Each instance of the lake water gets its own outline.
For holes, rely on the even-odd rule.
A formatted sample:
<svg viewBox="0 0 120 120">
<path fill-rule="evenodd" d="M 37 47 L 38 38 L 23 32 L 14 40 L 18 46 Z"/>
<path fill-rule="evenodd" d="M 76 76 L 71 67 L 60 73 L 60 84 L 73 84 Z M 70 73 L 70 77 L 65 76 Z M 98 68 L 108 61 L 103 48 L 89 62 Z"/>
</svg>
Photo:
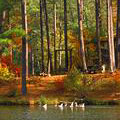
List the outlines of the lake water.
<svg viewBox="0 0 120 120">
<path fill-rule="evenodd" d="M 47 110 L 38 106 L 0 106 L 0 120 L 120 120 L 120 106 L 111 106 L 113 107 L 107 106 L 88 106 L 84 109 L 80 108 L 74 108 L 72 109 L 68 107 L 63 109 L 57 108 L 56 108 L 53 106 L 48 106 Z"/>
</svg>

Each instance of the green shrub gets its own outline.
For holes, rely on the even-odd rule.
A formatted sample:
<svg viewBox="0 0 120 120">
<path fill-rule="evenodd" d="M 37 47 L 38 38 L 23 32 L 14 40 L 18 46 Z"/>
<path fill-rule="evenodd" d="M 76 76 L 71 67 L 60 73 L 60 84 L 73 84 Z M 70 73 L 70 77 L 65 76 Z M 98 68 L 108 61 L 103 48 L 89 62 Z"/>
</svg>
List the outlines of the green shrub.
<svg viewBox="0 0 120 120">
<path fill-rule="evenodd" d="M 82 96 L 80 97 L 85 96 L 86 96 L 90 94 L 91 93 L 96 93 L 96 92 L 100 93 L 104 92 L 109 93 L 116 90 L 120 89 L 120 85 L 117 81 L 110 77 L 111 78 L 104 78 L 106 77 L 100 78 L 95 79 L 94 76 L 93 76 L 89 74 L 82 74 L 74 67 L 69 73 L 67 78 L 66 79 L 65 81 L 64 79 L 64 86 L 65 90 L 72 92 L 74 92 L 79 93 L 76 95 Z"/>
<path fill-rule="evenodd" d="M 82 92 L 86 92 L 89 91 L 92 87 L 93 82 L 94 84 L 92 77 L 90 75 L 86 74 L 82 74 L 78 71 L 80 70 L 78 70 L 74 67 L 69 73 L 67 78 L 66 79 L 64 83 L 65 89 L 72 91 Z"/>
<path fill-rule="evenodd" d="M 40 99 L 36 102 L 39 104 L 47 104 L 48 100 L 47 101 L 46 97 L 41 95 Z"/>
</svg>

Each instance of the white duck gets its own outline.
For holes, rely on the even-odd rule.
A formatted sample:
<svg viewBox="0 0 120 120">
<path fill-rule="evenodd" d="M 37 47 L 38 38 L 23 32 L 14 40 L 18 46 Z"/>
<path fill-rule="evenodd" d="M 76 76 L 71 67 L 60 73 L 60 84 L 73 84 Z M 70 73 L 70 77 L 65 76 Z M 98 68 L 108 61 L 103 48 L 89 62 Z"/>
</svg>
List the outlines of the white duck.
<svg viewBox="0 0 120 120">
<path fill-rule="evenodd" d="M 62 103 L 58 105 L 59 108 L 63 108 L 63 103 Z"/>
<path fill-rule="evenodd" d="M 85 107 L 85 103 L 82 103 L 78 105 L 77 101 L 76 103 L 75 101 L 75 107 L 79 107 L 84 108 Z"/>
<path fill-rule="evenodd" d="M 46 111 L 47 109 L 47 104 L 45 104 L 43 105 L 42 106 Z"/>
<path fill-rule="evenodd" d="M 74 106 L 74 102 L 72 102 L 70 106 L 70 108 L 73 108 Z"/>
</svg>

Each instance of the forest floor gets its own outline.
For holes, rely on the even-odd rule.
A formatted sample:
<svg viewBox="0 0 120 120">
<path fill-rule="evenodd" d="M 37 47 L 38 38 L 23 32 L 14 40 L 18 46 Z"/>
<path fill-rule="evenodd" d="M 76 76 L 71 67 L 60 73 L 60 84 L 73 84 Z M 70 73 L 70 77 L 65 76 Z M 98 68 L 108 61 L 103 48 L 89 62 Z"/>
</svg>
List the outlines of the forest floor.
<svg viewBox="0 0 120 120">
<path fill-rule="evenodd" d="M 24 98 L 31 99 L 39 99 L 41 95 L 46 97 L 48 99 L 52 101 L 53 103 L 57 101 L 62 101 L 67 100 L 69 101 L 79 96 L 78 92 L 77 94 L 73 92 L 66 92 L 64 89 L 64 81 L 67 76 L 68 75 L 57 75 L 55 76 L 49 76 L 51 77 L 45 76 L 47 77 L 36 76 L 32 77 L 27 80 L 27 96 Z M 106 91 L 98 91 L 87 93 L 87 97 L 101 100 L 120 100 L 120 88 L 115 89 L 111 87 Z M 21 94 L 21 79 L 19 78 L 17 78 L 17 80 L 19 84 L 17 86 L 13 83 L 8 85 L 1 85 L 0 88 L 0 96 L 5 96 L 10 93 L 9 92 L 15 88 L 17 88 L 19 96 L 19 98 L 23 98 Z M 91 74 L 94 78 L 94 80 L 105 78 L 103 79 L 114 79 L 118 85 L 119 83 L 120 85 L 120 71 L 118 71 L 114 73 L 107 73 L 101 74 L 103 73 L 95 74 Z"/>
</svg>

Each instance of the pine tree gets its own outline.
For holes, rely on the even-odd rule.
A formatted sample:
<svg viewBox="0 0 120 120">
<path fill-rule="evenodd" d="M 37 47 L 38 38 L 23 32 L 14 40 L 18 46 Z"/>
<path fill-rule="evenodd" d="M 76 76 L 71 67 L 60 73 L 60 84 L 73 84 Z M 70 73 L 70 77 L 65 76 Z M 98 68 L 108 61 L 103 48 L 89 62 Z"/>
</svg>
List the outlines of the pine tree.
<svg viewBox="0 0 120 120">
<path fill-rule="evenodd" d="M 83 69 L 86 70 L 87 70 L 86 60 L 85 53 L 84 41 L 83 34 L 83 0 L 77 0 L 78 14 L 78 32 L 79 30 L 78 38 L 80 42 L 80 55 L 82 58 Z"/>
<path fill-rule="evenodd" d="M 25 95 L 27 94 L 26 79 L 27 76 L 28 78 L 28 42 L 25 36 L 22 38 L 22 94 Z M 26 0 L 21 0 L 21 9 L 22 13 L 21 11 L 22 15 L 22 26 L 26 33 L 27 35 L 27 20 L 26 5 Z"/>
<path fill-rule="evenodd" d="M 44 69 L 45 71 L 44 66 L 44 46 L 43 33 L 43 26 L 42 13 L 43 9 L 42 4 L 42 0 L 40 0 L 40 31 L 41 45 L 41 50 L 42 56 L 41 54 L 42 58 L 42 67 L 41 65 L 42 69 L 42 72 L 45 72 Z"/>
<path fill-rule="evenodd" d="M 109 50 L 110 62 L 110 66 L 111 72 L 114 72 L 115 68 L 115 57 L 114 44 L 114 40 L 113 31 L 113 27 L 112 14 L 112 0 L 108 0 L 108 4 L 107 2 L 108 6 L 108 34 L 109 46 Z"/>
<path fill-rule="evenodd" d="M 95 0 L 96 12 L 96 34 L 97 44 L 97 48 L 96 46 L 99 60 L 99 66 L 103 65 L 102 64 L 102 60 L 101 49 L 100 34 L 100 0 Z"/>
<path fill-rule="evenodd" d="M 67 72 L 68 70 L 68 44 L 67 31 L 67 4 L 66 0 L 64 0 L 64 37 L 65 51 L 65 68 Z"/>
<path fill-rule="evenodd" d="M 117 23 L 116 36 L 116 47 L 117 49 L 116 52 L 117 50 L 116 55 L 117 63 L 117 67 L 120 68 L 120 0 L 117 0 Z"/>
</svg>

